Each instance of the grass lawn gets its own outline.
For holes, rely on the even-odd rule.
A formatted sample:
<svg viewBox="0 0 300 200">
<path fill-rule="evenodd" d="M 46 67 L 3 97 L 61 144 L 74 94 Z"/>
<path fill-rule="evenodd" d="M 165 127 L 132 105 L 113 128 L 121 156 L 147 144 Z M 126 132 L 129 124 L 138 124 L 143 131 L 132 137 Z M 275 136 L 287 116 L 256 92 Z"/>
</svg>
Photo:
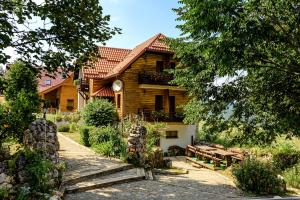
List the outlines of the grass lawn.
<svg viewBox="0 0 300 200">
<path fill-rule="evenodd" d="M 80 144 L 80 136 L 79 132 L 71 132 L 73 133 L 67 132 L 60 132 L 60 133 L 69 138 Z"/>
</svg>

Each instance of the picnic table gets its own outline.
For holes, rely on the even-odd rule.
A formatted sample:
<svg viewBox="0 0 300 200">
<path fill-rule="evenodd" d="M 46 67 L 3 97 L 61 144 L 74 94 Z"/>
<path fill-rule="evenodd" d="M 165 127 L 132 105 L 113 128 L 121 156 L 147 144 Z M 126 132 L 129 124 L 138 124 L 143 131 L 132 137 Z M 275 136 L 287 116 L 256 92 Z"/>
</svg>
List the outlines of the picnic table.
<svg viewBox="0 0 300 200">
<path fill-rule="evenodd" d="M 217 155 L 217 157 L 223 157 L 221 156 L 225 157 L 226 161 L 226 165 L 227 167 L 231 166 L 232 162 L 232 156 L 235 156 L 236 154 L 236 153 L 223 150 L 219 149 L 215 150 L 212 150 L 213 153 Z"/>
</svg>

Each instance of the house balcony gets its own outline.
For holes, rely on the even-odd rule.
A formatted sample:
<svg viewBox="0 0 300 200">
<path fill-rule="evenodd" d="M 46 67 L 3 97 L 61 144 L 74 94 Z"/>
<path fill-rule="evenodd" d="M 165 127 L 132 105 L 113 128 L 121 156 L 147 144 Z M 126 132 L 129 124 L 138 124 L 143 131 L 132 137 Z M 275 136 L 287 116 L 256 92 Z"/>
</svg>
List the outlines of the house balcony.
<svg viewBox="0 0 300 200">
<path fill-rule="evenodd" d="M 175 112 L 170 113 L 166 113 L 162 111 L 152 111 L 144 109 L 139 109 L 139 111 L 138 115 L 144 120 L 150 122 L 183 122 L 184 117 L 183 113 Z"/>
<path fill-rule="evenodd" d="M 174 78 L 172 75 L 164 73 L 150 72 L 140 72 L 138 75 L 138 80 L 139 88 L 144 89 L 163 89 L 183 91 L 187 91 L 185 89 L 178 86 L 170 83 Z"/>
<path fill-rule="evenodd" d="M 81 92 L 88 92 L 89 90 L 89 86 L 88 81 L 87 81 L 84 79 L 79 79 L 79 84 L 78 82 L 77 89 Z"/>
<path fill-rule="evenodd" d="M 166 86 L 173 85 L 174 87 L 174 84 L 169 83 L 174 79 L 173 75 L 168 74 L 164 73 L 150 72 L 140 72 L 138 75 L 138 83 L 141 84 L 159 85 L 168 85 Z"/>
</svg>

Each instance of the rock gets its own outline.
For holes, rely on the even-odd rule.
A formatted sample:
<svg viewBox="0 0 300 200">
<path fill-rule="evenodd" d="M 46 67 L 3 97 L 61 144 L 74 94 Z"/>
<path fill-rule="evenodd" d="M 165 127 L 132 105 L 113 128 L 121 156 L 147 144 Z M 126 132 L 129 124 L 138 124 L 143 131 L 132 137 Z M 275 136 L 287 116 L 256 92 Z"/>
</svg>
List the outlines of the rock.
<svg viewBox="0 0 300 200">
<path fill-rule="evenodd" d="M 61 200 L 61 198 L 59 196 L 55 195 L 53 196 L 52 196 L 48 199 L 51 200 Z"/>
<path fill-rule="evenodd" d="M 7 178 L 6 174 L 2 173 L 0 175 L 0 184 L 4 183 L 6 180 L 6 176 Z"/>
<path fill-rule="evenodd" d="M 57 130 L 56 126 L 53 122 L 47 121 L 43 119 L 37 119 L 29 125 L 29 129 L 28 129 L 24 132 L 24 136 L 23 141 L 26 147 L 31 148 L 29 149 L 39 150 L 45 153 L 43 154 L 48 158 L 55 164 L 59 162 L 58 149 L 59 151 L 59 144 L 56 130 Z"/>
</svg>

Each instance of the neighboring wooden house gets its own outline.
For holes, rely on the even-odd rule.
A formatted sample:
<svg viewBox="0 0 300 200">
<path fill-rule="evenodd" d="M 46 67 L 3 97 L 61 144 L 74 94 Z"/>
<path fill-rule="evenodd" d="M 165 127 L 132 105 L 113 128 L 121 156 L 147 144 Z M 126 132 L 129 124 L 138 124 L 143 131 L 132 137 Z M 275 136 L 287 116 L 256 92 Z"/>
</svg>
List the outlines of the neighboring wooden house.
<svg viewBox="0 0 300 200">
<path fill-rule="evenodd" d="M 46 101 L 49 109 L 49 112 L 60 112 L 65 113 L 72 112 L 76 111 L 78 106 L 77 101 L 78 103 L 78 97 L 77 88 L 73 83 L 73 74 L 66 75 L 66 77 L 65 77 L 60 73 L 56 73 L 53 78 L 48 76 L 44 73 L 38 81 L 38 89 L 39 95 L 42 99 Z"/>
<path fill-rule="evenodd" d="M 99 98 L 106 98 L 115 103 L 118 114 L 121 120 L 126 116 L 132 114 L 136 114 L 143 117 L 148 121 L 160 121 L 168 123 L 164 134 L 160 140 L 160 145 L 166 152 L 169 146 L 176 145 L 183 147 L 192 143 L 193 138 L 195 138 L 196 126 L 183 124 L 182 110 L 180 106 L 184 105 L 189 100 L 184 89 L 168 83 L 173 79 L 171 75 L 165 71 L 175 67 L 175 61 L 172 59 L 174 54 L 162 40 L 166 37 L 160 33 L 131 50 L 127 49 L 104 47 L 99 47 L 101 57 L 90 67 L 86 67 L 82 69 L 79 75 L 80 79 L 79 92 L 79 110 L 83 107 L 88 100 Z"/>
</svg>

